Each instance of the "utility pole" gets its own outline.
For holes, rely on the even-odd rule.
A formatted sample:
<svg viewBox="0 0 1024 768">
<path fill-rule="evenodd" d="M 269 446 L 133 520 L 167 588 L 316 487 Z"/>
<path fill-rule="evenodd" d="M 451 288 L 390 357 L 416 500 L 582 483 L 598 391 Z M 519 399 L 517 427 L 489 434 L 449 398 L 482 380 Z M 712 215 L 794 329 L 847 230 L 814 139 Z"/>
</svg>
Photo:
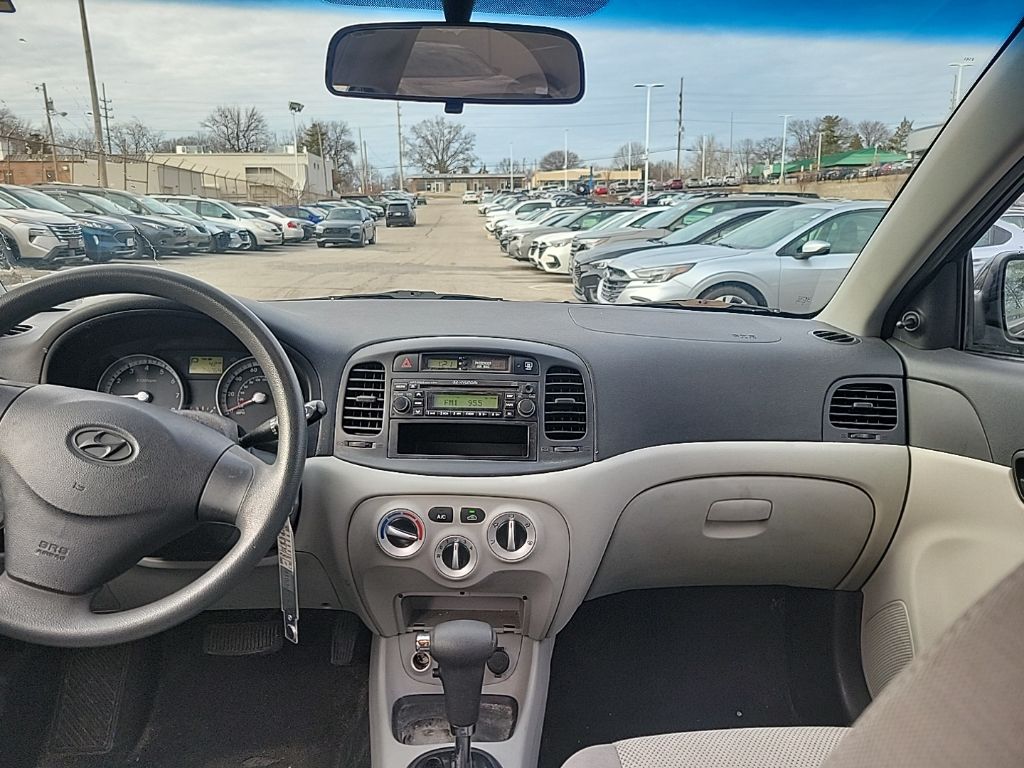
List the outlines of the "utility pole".
<svg viewBox="0 0 1024 768">
<path fill-rule="evenodd" d="M 627 142 L 627 180 L 631 187 L 632 184 L 632 146 L 633 142 L 631 140 Z"/>
<path fill-rule="evenodd" d="M 52 123 L 52 117 L 53 107 L 47 94 L 46 83 L 41 83 L 41 89 L 44 99 L 45 112 L 49 138 L 50 142 L 52 169 L 54 177 L 54 182 L 59 182 L 57 161 L 56 154 L 57 151 Z"/>
<path fill-rule="evenodd" d="M 684 86 L 684 78 L 680 77 L 680 84 L 678 102 L 677 136 L 676 157 L 676 178 L 681 178 L 681 156 L 684 131 L 683 126 L 684 102 L 683 90 Z"/>
<path fill-rule="evenodd" d="M 788 124 L 788 119 L 791 115 L 788 114 L 779 116 L 784 120 L 783 126 L 781 151 L 780 174 L 779 182 L 781 186 L 785 184 L 786 145 L 787 144 Z"/>
<path fill-rule="evenodd" d="M 514 161 L 512 153 L 513 151 L 513 146 L 510 142 L 509 156 L 510 168 L 509 166 L 510 180 L 509 192 L 514 192 Z"/>
<path fill-rule="evenodd" d="M 398 154 L 399 162 L 398 166 L 400 189 L 405 190 L 404 181 L 404 166 L 403 143 L 401 124 L 401 107 L 400 102 L 396 102 L 397 116 L 398 146 Z"/>
<path fill-rule="evenodd" d="M 101 101 L 104 124 L 106 135 L 107 154 L 112 156 L 112 142 L 110 130 L 111 104 L 110 100 L 106 98 L 105 87 L 105 82 L 102 85 L 102 97 Z"/>
<path fill-rule="evenodd" d="M 325 194 L 329 196 L 333 196 L 333 185 L 329 178 L 327 164 L 327 153 L 324 143 L 321 123 L 318 121 L 316 122 L 319 147 L 324 172 L 325 190 Z"/>
<path fill-rule="evenodd" d="M 704 184 L 707 177 L 706 166 L 707 166 L 706 135 L 701 135 L 701 185 Z"/>
<path fill-rule="evenodd" d="M 730 111 L 730 123 L 729 142 L 728 159 L 726 173 L 728 175 L 732 175 L 733 171 L 733 149 L 734 133 L 733 129 L 734 125 L 734 113 Z"/>
<path fill-rule="evenodd" d="M 819 175 L 821 170 L 822 151 L 823 132 L 818 131 L 818 135 L 817 156 L 817 165 L 816 169 Z"/>
<path fill-rule="evenodd" d="M 567 190 L 568 186 L 568 128 L 566 128 L 564 132 L 564 146 L 563 169 L 563 189 Z"/>
<path fill-rule="evenodd" d="M 85 7 L 85 0 L 78 1 L 83 39 L 84 52 L 86 61 L 94 125 L 95 144 L 98 155 L 98 179 L 100 186 L 104 187 L 108 186 L 108 181 L 101 115 L 89 32 Z"/>
<path fill-rule="evenodd" d="M 299 145 L 297 131 L 297 114 L 304 109 L 304 105 L 298 102 L 290 101 L 287 105 L 292 116 L 293 126 L 294 156 L 295 160 L 294 165 L 294 179 L 296 190 L 296 204 L 301 203 L 301 196 L 304 185 L 300 184 L 299 159 Z M 308 177 L 308 157 L 307 159 L 307 179 Z"/>
</svg>

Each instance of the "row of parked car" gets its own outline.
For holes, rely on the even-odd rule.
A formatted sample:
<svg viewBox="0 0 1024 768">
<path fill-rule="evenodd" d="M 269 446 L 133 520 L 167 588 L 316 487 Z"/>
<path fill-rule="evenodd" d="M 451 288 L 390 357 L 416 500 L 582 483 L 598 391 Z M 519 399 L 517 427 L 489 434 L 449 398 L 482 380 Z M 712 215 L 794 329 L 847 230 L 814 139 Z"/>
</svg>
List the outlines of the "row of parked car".
<svg viewBox="0 0 1024 768">
<path fill-rule="evenodd" d="M 692 193 L 665 206 L 559 204 L 560 193 L 547 193 L 539 197 L 500 195 L 481 203 L 477 210 L 485 216 L 484 228 L 495 237 L 505 255 L 548 273 L 571 277 L 575 298 L 581 302 L 631 305 L 700 300 L 778 308 L 782 311 L 806 313 L 820 309 L 833 294 L 889 206 L 885 201 L 824 200 L 819 198 L 781 194 L 735 195 Z M 1024 248 L 1024 209 L 1010 209 L 982 238 L 972 251 L 976 274 L 996 253 Z"/>
<path fill-rule="evenodd" d="M 52 268 L 65 264 L 109 262 L 113 259 L 158 259 L 164 256 L 260 249 L 315 239 L 319 247 L 338 244 L 362 246 L 376 242 L 376 220 L 384 219 L 386 226 L 415 225 L 416 197 L 396 190 L 375 199 L 365 195 L 320 201 L 316 204 L 271 206 L 192 195 L 143 195 L 121 190 L 71 184 L 49 183 L 30 187 L 0 183 L 0 255 L 10 263 Z"/>
</svg>

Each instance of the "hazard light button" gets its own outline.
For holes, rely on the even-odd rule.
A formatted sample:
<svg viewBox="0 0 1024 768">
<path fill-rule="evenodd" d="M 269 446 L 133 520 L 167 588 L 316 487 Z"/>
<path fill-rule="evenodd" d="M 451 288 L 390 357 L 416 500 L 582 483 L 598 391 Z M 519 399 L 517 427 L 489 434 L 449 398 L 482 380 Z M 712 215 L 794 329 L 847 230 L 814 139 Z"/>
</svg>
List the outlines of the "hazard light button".
<svg viewBox="0 0 1024 768">
<path fill-rule="evenodd" d="M 392 369 L 396 372 L 415 372 L 419 370 L 419 359 L 417 354 L 401 354 L 395 357 Z"/>
</svg>

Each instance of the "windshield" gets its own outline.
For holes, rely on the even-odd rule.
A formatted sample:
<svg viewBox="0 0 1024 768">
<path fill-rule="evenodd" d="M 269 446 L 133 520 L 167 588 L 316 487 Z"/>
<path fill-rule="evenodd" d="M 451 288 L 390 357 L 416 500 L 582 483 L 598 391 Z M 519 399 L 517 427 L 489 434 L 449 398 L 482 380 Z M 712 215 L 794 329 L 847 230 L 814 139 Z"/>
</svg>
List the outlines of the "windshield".
<svg viewBox="0 0 1024 768">
<path fill-rule="evenodd" d="M 10 185 L 59 187 L 87 209 L 124 217 L 127 205 L 86 191 L 103 187 L 132 197 L 131 211 L 215 221 L 233 218 L 255 237 L 217 251 L 195 243 L 170 249 L 160 267 L 204 279 L 235 295 L 256 300 L 319 298 L 404 290 L 467 294 L 526 301 L 599 301 L 600 293 L 576 285 L 571 254 L 559 249 L 529 254 L 538 226 L 608 233 L 623 227 L 616 258 L 625 258 L 630 236 L 640 248 L 669 229 L 663 244 L 694 243 L 713 231 L 731 249 L 761 248 L 784 240 L 816 215 L 813 205 L 895 198 L 946 122 L 1020 20 L 1020 2 L 839 5 L 801 0 L 695 3 L 678 0 L 597 0 L 580 4 L 478 3 L 471 21 L 556 26 L 577 38 L 585 61 L 586 92 L 578 103 L 559 105 L 466 104 L 460 113 L 439 103 L 334 97 L 324 85 L 325 49 L 333 31 L 353 24 L 442 19 L 441 3 L 409 0 L 84 0 L 92 63 L 87 65 L 79 0 L 14 0 L 15 14 L 0 14 L 0 45 L 9 63 L 0 73 L 0 181 Z M 824 305 L 856 259 L 809 258 L 797 269 L 750 275 L 772 305 L 800 290 L 785 291 L 785 281 L 805 280 L 830 296 L 784 310 L 798 312 Z M 806 201 L 731 228 L 721 203 L 740 194 L 755 204 L 798 194 Z M 319 220 L 365 221 L 366 244 L 322 237 Z M 450 71 L 456 55 L 438 46 L 423 63 L 433 72 Z M 273 207 L 311 224 L 272 229 Z M 60 204 L 34 189 L 30 206 L 66 214 Z M 18 263 L 29 279 L 66 266 Z M 730 279 L 706 267 L 699 286 Z M 409 201 L 406 215 L 396 217 L 388 199 Z M 586 211 L 547 209 L 560 204 L 587 207 Z"/>
<path fill-rule="evenodd" d="M 22 188 L 16 189 L 4 189 L 3 192 L 19 201 L 28 207 L 38 209 L 61 213 L 73 212 L 74 210 L 63 203 L 55 199 L 44 193 L 32 189 Z"/>
<path fill-rule="evenodd" d="M 81 198 L 89 203 L 92 207 L 101 211 L 101 212 L 119 216 L 130 215 L 130 211 L 107 199 L 98 195 L 83 192 L 78 194 Z"/>
<path fill-rule="evenodd" d="M 336 207 L 331 210 L 326 218 L 329 220 L 360 220 L 362 215 L 358 209 L 354 208 L 346 208 Z"/>
<path fill-rule="evenodd" d="M 817 218 L 826 214 L 829 209 L 809 206 L 796 206 L 775 211 L 738 229 L 718 241 L 718 245 L 737 249 L 748 250 L 766 248 L 776 243 Z"/>
</svg>

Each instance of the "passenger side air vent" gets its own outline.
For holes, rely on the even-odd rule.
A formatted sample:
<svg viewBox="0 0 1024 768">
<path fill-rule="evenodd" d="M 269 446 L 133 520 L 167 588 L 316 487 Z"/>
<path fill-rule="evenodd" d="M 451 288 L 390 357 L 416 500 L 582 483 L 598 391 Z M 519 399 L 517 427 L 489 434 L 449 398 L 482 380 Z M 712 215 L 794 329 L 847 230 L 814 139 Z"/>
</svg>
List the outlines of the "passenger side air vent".
<svg viewBox="0 0 1024 768">
<path fill-rule="evenodd" d="M 368 362 L 355 365 L 350 371 L 343 398 L 342 427 L 346 433 L 356 435 L 378 435 L 383 428 L 385 380 L 385 368 L 380 362 Z"/>
<path fill-rule="evenodd" d="M 869 432 L 880 432 L 894 430 L 899 422 L 897 393 L 893 384 L 883 383 L 859 382 L 842 384 L 833 391 L 828 408 L 828 421 L 834 428 L 842 430 L 853 430 Z"/>
<path fill-rule="evenodd" d="M 583 376 L 578 370 L 565 366 L 554 366 L 548 369 L 545 379 L 544 402 L 544 433 L 549 440 L 577 440 L 583 438 L 587 431 L 587 410 L 585 386 Z"/>
<path fill-rule="evenodd" d="M 12 326 L 12 327 L 1 335 L 5 337 L 12 337 L 26 332 L 32 330 L 32 326 L 23 324 Z"/>
<path fill-rule="evenodd" d="M 858 343 L 859 339 L 854 336 L 841 331 L 837 331 L 826 329 L 816 329 L 811 331 L 811 335 L 828 342 L 837 344 L 850 345 Z"/>
</svg>

